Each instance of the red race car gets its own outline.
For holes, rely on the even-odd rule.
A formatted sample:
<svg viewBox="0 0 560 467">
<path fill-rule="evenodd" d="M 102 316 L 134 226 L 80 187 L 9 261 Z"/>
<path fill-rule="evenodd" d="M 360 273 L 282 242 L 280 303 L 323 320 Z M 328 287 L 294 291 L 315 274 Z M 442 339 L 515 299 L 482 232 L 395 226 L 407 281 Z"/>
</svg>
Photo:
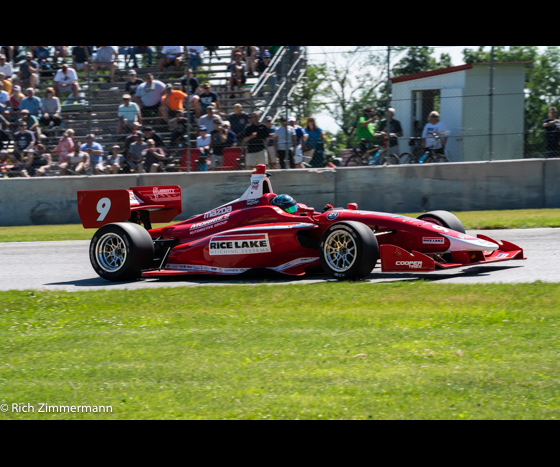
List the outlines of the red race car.
<svg viewBox="0 0 560 467">
<path fill-rule="evenodd" d="M 152 229 L 152 223 L 171 223 L 182 211 L 181 189 L 177 186 L 137 187 L 129 190 L 83 191 L 78 193 L 79 214 L 84 227 L 99 229 L 91 241 L 90 257 L 93 268 L 103 278 L 110 281 L 127 281 L 145 278 L 193 275 L 238 275 L 254 269 L 266 269 L 292 276 L 301 276 L 307 273 L 323 272 L 338 280 L 355 280 L 368 276 L 380 262 L 383 273 L 427 273 L 439 270 L 525 259 L 522 248 L 504 241 L 499 242 L 481 235 L 476 238 L 467 234 L 459 219 L 451 213 L 439 211 L 424 214 L 417 219 L 386 213 L 360 211 L 354 203 L 343 209 L 327 205 L 322 212 L 295 202 L 289 195 L 275 195 L 265 166 L 259 166 L 251 178 L 251 186 L 240 199 L 172 226 Z"/>
</svg>

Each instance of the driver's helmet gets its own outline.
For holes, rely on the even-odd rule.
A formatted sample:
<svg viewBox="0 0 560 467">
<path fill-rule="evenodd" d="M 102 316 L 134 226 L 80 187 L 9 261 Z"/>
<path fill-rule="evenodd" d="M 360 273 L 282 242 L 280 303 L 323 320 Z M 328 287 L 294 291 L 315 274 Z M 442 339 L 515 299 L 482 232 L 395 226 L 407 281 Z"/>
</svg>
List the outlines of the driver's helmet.
<svg viewBox="0 0 560 467">
<path fill-rule="evenodd" d="M 271 205 L 278 207 L 282 209 L 287 213 L 294 214 L 298 212 L 298 207 L 297 203 L 291 196 L 287 195 L 281 195 L 271 200 Z"/>
</svg>

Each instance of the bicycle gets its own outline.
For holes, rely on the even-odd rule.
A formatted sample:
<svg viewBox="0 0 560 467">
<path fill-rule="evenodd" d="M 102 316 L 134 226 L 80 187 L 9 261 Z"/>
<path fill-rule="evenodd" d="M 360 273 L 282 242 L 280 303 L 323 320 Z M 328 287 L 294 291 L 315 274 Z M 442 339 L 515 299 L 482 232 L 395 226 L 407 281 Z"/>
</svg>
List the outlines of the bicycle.
<svg viewBox="0 0 560 467">
<path fill-rule="evenodd" d="M 449 163 L 450 161 L 445 153 L 445 147 L 437 148 L 431 147 L 423 149 L 421 144 L 422 138 L 411 138 L 410 146 L 415 148 L 412 154 L 406 153 L 401 156 L 403 163 L 408 164 L 417 164 L 440 163 Z M 429 133 L 437 142 L 441 141 L 441 136 L 437 133 Z"/>
<path fill-rule="evenodd" d="M 401 164 L 418 164 L 421 159 L 425 153 L 422 143 L 422 138 L 416 137 L 410 138 L 409 146 L 413 149 L 409 152 L 401 154 Z"/>
<path fill-rule="evenodd" d="M 384 142 L 383 145 L 379 145 L 369 146 L 373 141 L 365 140 L 361 140 L 360 148 L 354 149 L 354 153 L 347 161 L 345 165 L 346 167 L 355 166 L 372 166 L 379 165 L 383 166 L 396 165 L 400 165 L 401 161 L 399 156 L 393 153 L 387 154 L 388 150 L 388 138 L 386 133 L 376 133 L 375 137 L 383 138 Z M 391 141 L 397 138 L 397 134 L 390 134 Z"/>
</svg>

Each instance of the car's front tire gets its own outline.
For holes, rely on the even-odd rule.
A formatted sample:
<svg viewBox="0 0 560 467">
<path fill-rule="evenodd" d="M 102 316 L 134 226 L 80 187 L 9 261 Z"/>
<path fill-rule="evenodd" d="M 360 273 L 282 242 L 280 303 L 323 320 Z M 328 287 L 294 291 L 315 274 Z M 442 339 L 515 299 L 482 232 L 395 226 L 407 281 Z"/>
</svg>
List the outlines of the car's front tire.
<svg viewBox="0 0 560 467">
<path fill-rule="evenodd" d="M 153 240 L 147 231 L 139 225 L 130 223 L 118 223 L 105 226 L 95 234 L 90 245 L 90 260 L 94 269 L 99 276 L 109 281 L 116 282 L 132 281 L 138 279 L 141 275 L 142 270 L 148 269 L 151 265 L 155 254 Z"/>
<path fill-rule="evenodd" d="M 326 230 L 321 239 L 320 252 L 320 258 L 324 271 L 330 276 L 339 280 L 357 280 L 367 277 L 374 269 L 380 257 L 379 244 L 372 230 L 365 225 L 357 222 L 342 222 L 333 225 Z"/>
</svg>

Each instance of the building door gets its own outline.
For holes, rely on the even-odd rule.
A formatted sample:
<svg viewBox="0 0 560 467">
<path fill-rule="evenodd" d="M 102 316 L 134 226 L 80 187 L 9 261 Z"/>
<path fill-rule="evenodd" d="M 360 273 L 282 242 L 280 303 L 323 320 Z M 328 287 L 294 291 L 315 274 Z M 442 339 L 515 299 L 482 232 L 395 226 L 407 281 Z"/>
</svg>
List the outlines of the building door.
<svg viewBox="0 0 560 467">
<path fill-rule="evenodd" d="M 413 113 L 412 111 L 413 120 L 412 125 L 414 137 L 421 137 L 424 126 L 428 123 L 428 119 L 431 112 L 435 111 L 440 112 L 441 106 L 441 90 L 423 90 L 419 91 L 413 91 Z"/>
</svg>

